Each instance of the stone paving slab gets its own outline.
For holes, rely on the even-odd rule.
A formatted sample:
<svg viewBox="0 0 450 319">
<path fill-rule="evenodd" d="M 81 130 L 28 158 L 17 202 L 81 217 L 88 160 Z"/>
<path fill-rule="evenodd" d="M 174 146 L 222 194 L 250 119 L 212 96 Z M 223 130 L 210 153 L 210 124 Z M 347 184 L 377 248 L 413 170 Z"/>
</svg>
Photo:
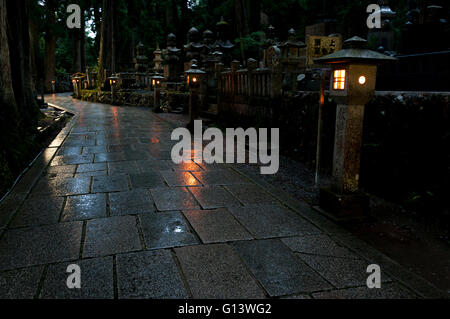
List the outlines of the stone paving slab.
<svg viewBox="0 0 450 319">
<path fill-rule="evenodd" d="M 253 238 L 237 221 L 226 209 L 217 209 L 215 210 L 207 210 L 185 211 L 183 212 L 198 235 L 204 244 L 216 243 L 220 243 L 243 240 L 251 240 Z"/>
<path fill-rule="evenodd" d="M 119 174 L 140 174 L 140 170 L 138 165 L 136 161 L 125 161 L 121 162 L 109 162 L 108 165 L 108 171 L 110 175 Z"/>
<path fill-rule="evenodd" d="M 95 163 L 99 163 L 112 162 L 126 161 L 127 160 L 125 154 L 126 153 L 98 153 L 96 154 L 95 155 Z"/>
<path fill-rule="evenodd" d="M 114 299 L 113 274 L 113 257 L 105 257 L 92 259 L 61 263 L 49 266 L 40 295 L 41 299 Z M 78 265 L 81 270 L 81 289 L 69 289 L 67 286 L 67 280 L 70 273 L 67 272 L 67 267 L 72 264 Z"/>
<path fill-rule="evenodd" d="M 178 269 L 171 253 L 165 249 L 160 251 L 146 252 L 118 255 L 117 258 L 117 265 L 118 297 L 124 299 L 184 299 L 188 298 L 188 294 L 185 288 Z"/>
<path fill-rule="evenodd" d="M 179 212 L 175 211 L 174 212 L 152 213 L 139 216 L 146 245 L 146 249 L 155 249 L 168 248 L 199 244 L 199 242 Z"/>
<path fill-rule="evenodd" d="M 72 155 L 56 156 L 53 160 L 50 165 L 53 166 L 70 165 L 87 164 L 92 163 L 94 159 L 94 155 L 90 154 L 86 155 Z"/>
<path fill-rule="evenodd" d="M 107 151 L 107 147 L 104 145 L 100 145 L 96 146 L 89 146 L 83 147 L 82 154 L 84 155 L 93 154 L 106 153 Z"/>
<path fill-rule="evenodd" d="M 91 177 L 106 176 L 108 175 L 106 170 L 104 171 L 96 171 L 81 173 L 76 173 L 74 177 L 76 178 L 85 177 Z"/>
<path fill-rule="evenodd" d="M 194 186 L 196 186 L 201 185 L 199 181 L 189 172 L 177 171 L 178 172 L 168 171 L 162 171 L 161 174 L 166 182 L 169 186 L 170 187 Z"/>
<path fill-rule="evenodd" d="M 262 289 L 248 272 L 238 256 L 230 246 L 223 244 L 216 244 L 214 245 L 207 245 L 176 248 L 175 252 L 180 262 L 183 272 L 185 275 L 194 299 L 260 299 L 266 297 Z"/>
<path fill-rule="evenodd" d="M 318 229 L 310 223 L 295 213 L 287 209 L 277 205 L 261 205 L 259 206 L 237 207 L 229 207 L 228 209 L 253 236 L 258 239 L 304 235 L 320 233 Z"/>
<path fill-rule="evenodd" d="M 61 217 L 61 222 L 74 221 L 80 221 L 92 219 L 99 218 L 107 217 L 106 206 L 106 194 L 87 194 L 89 195 L 72 196 L 67 198 L 67 201 Z"/>
<path fill-rule="evenodd" d="M 26 194 L 20 193 L 18 194 L 10 194 L 0 205 L 0 228 L 5 228 L 9 222 L 10 220 L 19 208 L 22 201 L 26 198 Z"/>
<path fill-rule="evenodd" d="M 195 162 L 191 161 L 186 163 L 184 162 L 180 164 L 175 164 L 171 161 L 165 161 L 170 167 L 172 169 L 175 171 L 183 171 L 200 172 L 204 170 L 198 165 Z"/>
<path fill-rule="evenodd" d="M 250 181 L 245 180 L 235 173 L 231 171 L 217 170 L 212 170 L 204 172 L 193 172 L 194 176 L 204 185 L 223 185 L 244 184 L 248 184 Z"/>
<path fill-rule="evenodd" d="M 0 241 L 0 270 L 7 270 L 19 268 L 77 259 L 79 257 L 82 229 L 82 222 L 74 222 L 31 228 L 26 228 L 7 230 L 2 237 Z"/>
<path fill-rule="evenodd" d="M 315 291 L 320 291 L 332 288 L 332 286 L 299 259 L 279 240 L 275 239 L 269 240 L 260 240 L 234 243 L 233 247 L 243 259 L 255 276 L 262 284 L 270 296 L 274 297 L 299 293 Z"/>
<path fill-rule="evenodd" d="M 366 285 L 367 279 L 369 275 L 367 272 L 367 268 L 371 263 L 362 260 L 346 259 L 333 257 L 301 254 L 297 254 L 304 262 L 314 269 L 336 287 L 341 288 L 360 286 Z M 382 282 L 387 282 L 392 280 L 385 274 L 383 272 L 381 278 Z"/>
<path fill-rule="evenodd" d="M 241 206 L 240 202 L 230 193 L 223 188 L 219 186 L 207 186 L 203 187 L 189 187 L 189 189 L 201 205 L 203 209 L 209 209 L 238 206 Z"/>
<path fill-rule="evenodd" d="M 77 166 L 78 165 L 64 165 L 60 166 L 52 166 L 47 168 L 46 173 L 48 175 L 54 175 L 55 177 L 58 175 L 66 174 L 67 175 L 74 174 L 76 170 Z"/>
<path fill-rule="evenodd" d="M 90 192 L 91 177 L 80 177 L 76 178 L 49 179 L 41 178 L 41 179 L 34 188 L 32 192 L 32 196 L 41 196 L 44 194 L 50 194 L 56 196 L 65 196 L 87 194 Z"/>
<path fill-rule="evenodd" d="M 56 154 L 57 156 L 72 155 L 82 155 L 82 146 L 71 146 L 73 147 L 67 146 L 69 147 L 64 147 L 60 148 Z"/>
<path fill-rule="evenodd" d="M 88 221 L 87 226 L 85 243 L 83 253 L 83 258 L 104 256 L 121 253 L 137 251 L 142 249 L 141 243 L 139 237 L 136 218 L 133 216 L 119 216 Z"/>
<path fill-rule="evenodd" d="M 92 192 L 95 193 L 118 192 L 125 191 L 129 191 L 129 183 L 127 175 L 113 175 L 111 176 L 97 176 L 93 177 Z"/>
<path fill-rule="evenodd" d="M 200 209 L 194 197 L 190 194 L 186 188 L 169 188 L 155 188 L 151 189 L 151 193 L 157 207 L 158 211 L 171 211 L 189 209 Z"/>
<path fill-rule="evenodd" d="M 13 270 L 5 272 L 0 272 L 0 299 L 33 299 L 37 293 L 39 284 L 41 279 L 44 268 L 44 266 L 35 266 L 37 267 L 26 268 L 18 270 Z"/>
<path fill-rule="evenodd" d="M 126 192 L 112 193 L 109 196 L 110 208 L 110 212 L 111 216 L 129 215 L 133 215 L 151 213 L 155 212 L 156 210 L 154 206 L 154 203 L 150 195 L 150 191 L 146 189 L 137 189 L 130 191 Z"/>
<path fill-rule="evenodd" d="M 64 201 L 64 198 L 58 197 L 45 196 L 40 198 L 34 199 L 29 199 L 25 201 L 15 217 L 11 223 L 11 227 L 21 227 L 56 224 L 58 222 L 63 205 Z"/>
<path fill-rule="evenodd" d="M 340 290 L 335 290 L 327 292 L 316 293 L 312 294 L 315 299 L 417 299 L 417 295 L 410 291 L 404 287 L 396 283 L 387 283 L 382 285 L 382 289 L 368 289 L 367 286 L 361 287 L 344 289 Z"/>
<path fill-rule="evenodd" d="M 107 170 L 107 166 L 106 163 L 96 163 L 94 164 L 84 164 L 78 165 L 76 172 L 77 173 L 84 173 L 100 171 L 105 171 Z"/>
<path fill-rule="evenodd" d="M 146 160 L 142 161 L 137 161 L 138 165 L 143 173 L 151 173 L 158 172 L 162 170 L 170 170 L 171 166 L 169 165 L 167 161 L 159 160 Z"/>
<path fill-rule="evenodd" d="M 340 245 L 331 239 L 328 235 L 319 234 L 317 235 L 307 235 L 300 237 L 283 238 L 282 240 L 292 251 L 300 253 L 319 255 L 352 259 L 361 259 L 353 253 L 347 248 L 342 245 Z"/>
<path fill-rule="evenodd" d="M 166 185 L 164 181 L 164 179 L 159 172 L 155 171 L 153 172 L 146 172 L 139 174 L 134 174 L 130 175 L 131 184 L 133 189 L 144 188 L 146 189 L 155 188 L 161 187 Z"/>
<path fill-rule="evenodd" d="M 273 197 L 258 186 L 251 184 L 247 185 L 228 185 L 224 187 L 230 192 L 237 198 L 245 205 L 266 204 L 274 204 L 279 202 Z"/>
</svg>

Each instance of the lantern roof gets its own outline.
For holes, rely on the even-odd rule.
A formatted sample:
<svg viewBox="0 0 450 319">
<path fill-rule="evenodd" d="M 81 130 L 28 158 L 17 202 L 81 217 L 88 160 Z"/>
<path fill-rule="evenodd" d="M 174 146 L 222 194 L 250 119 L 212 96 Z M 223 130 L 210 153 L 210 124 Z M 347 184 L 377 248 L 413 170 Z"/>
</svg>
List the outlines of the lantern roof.
<svg viewBox="0 0 450 319">
<path fill-rule="evenodd" d="M 193 63 L 191 67 L 192 68 L 186 71 L 185 72 L 185 73 L 191 75 L 191 74 L 195 74 L 202 75 L 207 73 L 205 72 L 200 69 L 198 69 L 198 67 L 196 63 Z"/>
<path fill-rule="evenodd" d="M 306 47 L 306 44 L 305 43 L 301 41 L 296 39 L 296 32 L 292 27 L 288 32 L 288 40 L 278 45 L 278 47 L 283 48 L 302 48 Z"/>
<path fill-rule="evenodd" d="M 164 77 L 157 73 L 151 77 L 153 78 L 151 79 L 161 80 L 166 79 Z"/>
<path fill-rule="evenodd" d="M 384 62 L 391 61 L 396 61 L 397 59 L 393 57 L 387 56 L 383 54 L 367 49 L 367 41 L 357 36 L 356 36 L 344 41 L 343 49 L 334 53 L 318 58 L 314 60 L 316 63 L 323 64 L 354 63 L 352 62 L 359 63 L 357 62 L 367 63 L 380 64 Z"/>
</svg>

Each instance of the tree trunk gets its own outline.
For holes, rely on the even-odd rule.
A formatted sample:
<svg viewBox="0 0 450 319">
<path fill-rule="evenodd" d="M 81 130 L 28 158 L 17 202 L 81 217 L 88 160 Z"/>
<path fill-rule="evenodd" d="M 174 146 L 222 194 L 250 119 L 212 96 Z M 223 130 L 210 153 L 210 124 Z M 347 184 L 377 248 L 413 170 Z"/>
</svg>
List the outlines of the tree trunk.
<svg viewBox="0 0 450 319">
<path fill-rule="evenodd" d="M 56 14 L 57 0 L 46 0 L 46 20 L 45 49 L 44 74 L 45 72 L 44 83 L 45 89 L 47 92 L 50 91 L 52 86 L 51 81 L 55 79 L 56 59 L 56 37 L 53 31 L 53 29 L 56 23 Z"/>
<path fill-rule="evenodd" d="M 11 69 L 11 73 L 12 85 L 17 105 L 22 118 L 27 129 L 35 128 L 37 115 L 39 111 L 37 105 L 35 91 L 33 86 L 31 65 L 30 52 L 29 21 L 28 0 L 6 1 L 6 6 L 8 14 L 7 19 Z"/>
<path fill-rule="evenodd" d="M 72 31 L 73 53 L 73 73 L 79 72 L 84 73 L 86 69 L 86 60 L 85 29 L 85 15 L 83 7 L 83 4 L 80 4 L 80 0 L 76 2 L 82 7 L 81 12 L 81 29 L 75 29 Z"/>
<path fill-rule="evenodd" d="M 15 112 L 17 112 L 17 105 L 15 100 L 14 93 L 12 85 L 11 72 L 10 58 L 7 32 L 6 9 L 6 0 L 0 0 L 0 102 L 2 106 L 0 110 L 2 115 L 6 108 L 13 110 Z M 5 119 L 7 118 L 2 116 L 1 119 Z"/>
<path fill-rule="evenodd" d="M 116 64 L 115 55 L 116 57 L 115 40 L 115 25 L 117 24 L 116 13 L 117 0 L 103 0 L 102 20 L 101 35 L 100 45 L 99 62 L 99 73 L 98 75 L 99 83 L 103 86 L 106 81 L 105 72 L 107 77 L 110 74 L 115 72 Z"/>
<path fill-rule="evenodd" d="M 98 1 L 94 1 L 93 5 L 94 17 L 95 29 L 96 33 L 95 44 L 95 48 L 98 53 L 100 49 L 101 27 L 102 15 L 100 8 L 101 8 L 98 3 L 100 3 Z"/>
</svg>

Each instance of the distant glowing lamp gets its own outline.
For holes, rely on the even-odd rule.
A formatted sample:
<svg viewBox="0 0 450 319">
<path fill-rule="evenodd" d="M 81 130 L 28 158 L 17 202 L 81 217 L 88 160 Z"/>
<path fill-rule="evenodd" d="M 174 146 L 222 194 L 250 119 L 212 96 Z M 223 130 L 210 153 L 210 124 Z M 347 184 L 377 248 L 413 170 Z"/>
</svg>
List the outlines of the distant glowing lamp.
<svg viewBox="0 0 450 319">
<path fill-rule="evenodd" d="M 195 89 L 199 87 L 201 80 L 206 73 L 200 69 L 198 67 L 195 60 L 192 61 L 191 69 L 185 71 L 187 82 L 191 89 Z"/>
</svg>

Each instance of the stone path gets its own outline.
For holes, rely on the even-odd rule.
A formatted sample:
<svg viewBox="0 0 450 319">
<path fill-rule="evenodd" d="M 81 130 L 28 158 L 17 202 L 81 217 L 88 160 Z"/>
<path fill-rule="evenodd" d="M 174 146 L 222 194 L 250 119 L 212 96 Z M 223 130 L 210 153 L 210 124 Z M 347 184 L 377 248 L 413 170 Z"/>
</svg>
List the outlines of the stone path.
<svg viewBox="0 0 450 319">
<path fill-rule="evenodd" d="M 415 298 L 440 296 L 434 287 L 404 269 L 321 216 L 302 201 L 291 198 L 255 177 L 242 175 L 239 166 L 197 163 L 195 154 L 190 163 L 175 166 L 170 159 L 172 125 L 156 116 L 147 108 L 118 107 L 75 101 L 66 94 L 49 97 L 51 103 L 72 111 L 76 116 L 35 163 L 0 206 L 0 298 Z M 382 267 L 383 289 L 369 290 L 366 285 L 367 266 L 374 263 Z M 82 273 L 82 289 L 69 290 L 66 285 L 69 264 L 80 265 Z"/>
</svg>

